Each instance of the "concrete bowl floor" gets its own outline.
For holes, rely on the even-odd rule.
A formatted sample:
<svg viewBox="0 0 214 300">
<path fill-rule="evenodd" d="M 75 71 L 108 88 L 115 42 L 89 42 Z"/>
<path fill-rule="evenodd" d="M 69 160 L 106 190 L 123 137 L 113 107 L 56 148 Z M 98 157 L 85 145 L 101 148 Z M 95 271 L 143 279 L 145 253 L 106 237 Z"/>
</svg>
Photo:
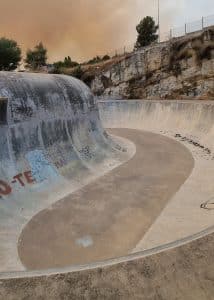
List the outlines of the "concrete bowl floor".
<svg viewBox="0 0 214 300">
<path fill-rule="evenodd" d="M 140 130 L 126 129 L 110 129 L 109 133 L 131 140 L 136 146 L 136 153 L 132 159 L 74 193 L 61 200 L 34 216 L 23 230 L 19 239 L 18 250 L 21 261 L 26 268 L 31 270 L 63 267 L 74 264 L 83 264 L 98 261 L 129 254 L 137 245 L 160 214 L 168 202 L 175 194 L 191 173 L 194 165 L 194 160 L 189 150 L 179 142 L 164 136 Z"/>
<path fill-rule="evenodd" d="M 35 299 L 95 299 L 192 300 L 212 300 L 214 293 L 214 276 L 213 259 L 214 229 L 213 225 L 214 165 L 214 129 L 213 124 L 214 106 L 212 101 L 143 101 L 139 100 L 125 101 L 108 101 L 99 102 L 100 117 L 105 128 L 114 128 L 113 134 L 126 137 L 136 143 L 137 151 L 133 158 L 102 177 L 73 193 L 52 205 L 44 206 L 39 214 L 34 213 L 19 237 L 19 255 L 27 270 L 22 272 L 11 272 L 0 274 L 0 300 Z M 80 230 L 78 231 L 80 213 L 82 213 Z M 89 210 L 85 212 L 84 207 L 88 201 Z M 95 250 L 103 251 L 101 258 Z M 65 250 L 62 251 L 61 243 L 65 242 Z M 42 269 L 50 266 L 57 266 L 53 269 Z M 58 261 L 59 254 L 66 256 Z M 171 181 L 177 184 L 171 189 Z M 133 198 L 134 193 L 138 193 L 138 198 Z M 140 144 L 149 146 L 141 149 Z M 102 247 L 101 242 L 105 242 L 106 248 Z M 142 160 L 136 158 L 141 153 Z M 76 265 L 79 261 L 86 264 Z M 124 197 L 118 197 L 121 191 Z M 59 223 L 56 217 L 56 211 L 59 217 Z M 113 256 L 113 259 L 102 261 Z M 99 191 L 107 192 L 99 195 Z M 172 190 L 167 194 L 167 188 Z M 70 222 L 72 216 L 75 222 Z M 69 226 L 64 226 L 67 220 Z M 143 180 L 136 180 L 138 176 Z M 52 238 L 56 238 L 55 245 Z M 74 210 L 71 215 L 70 208 Z M 149 214 L 144 214 L 143 209 Z"/>
</svg>

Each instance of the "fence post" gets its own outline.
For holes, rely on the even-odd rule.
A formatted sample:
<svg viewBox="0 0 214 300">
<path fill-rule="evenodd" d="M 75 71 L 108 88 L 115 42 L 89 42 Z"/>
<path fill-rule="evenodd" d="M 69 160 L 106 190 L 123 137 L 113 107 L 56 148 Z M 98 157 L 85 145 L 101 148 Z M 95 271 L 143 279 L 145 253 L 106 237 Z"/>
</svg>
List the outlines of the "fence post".
<svg viewBox="0 0 214 300">
<path fill-rule="evenodd" d="M 124 56 L 126 53 L 126 47 L 124 45 Z"/>
<path fill-rule="evenodd" d="M 204 28 L 204 17 L 202 15 L 202 31 Z"/>
<path fill-rule="evenodd" d="M 185 36 L 187 33 L 187 24 L 185 22 Z"/>
<path fill-rule="evenodd" d="M 172 39 L 172 29 L 170 29 L 170 39 Z"/>
</svg>

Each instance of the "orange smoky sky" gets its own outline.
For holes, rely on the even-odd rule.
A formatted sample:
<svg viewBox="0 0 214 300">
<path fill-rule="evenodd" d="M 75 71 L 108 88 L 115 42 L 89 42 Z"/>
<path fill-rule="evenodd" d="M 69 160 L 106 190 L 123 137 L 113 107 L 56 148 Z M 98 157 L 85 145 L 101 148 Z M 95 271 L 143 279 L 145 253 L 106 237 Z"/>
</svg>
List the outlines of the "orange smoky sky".
<svg viewBox="0 0 214 300">
<path fill-rule="evenodd" d="M 51 62 L 62 59 L 69 54 L 73 60 L 82 61 L 93 57 L 96 55 L 103 55 L 111 52 L 126 45 L 129 46 L 136 40 L 136 32 L 135 27 L 144 16 L 151 15 L 157 20 L 157 0 L 18 0 L 0 0 L 0 36 L 2 36 L 15 39 L 22 48 L 24 57 L 26 49 L 34 47 L 41 40 L 48 50 L 48 60 Z M 161 26 L 163 31 L 168 30 L 171 23 L 172 12 L 174 11 L 175 7 L 169 4 L 171 0 L 166 0 L 162 10 L 161 16 L 162 22 Z"/>
</svg>

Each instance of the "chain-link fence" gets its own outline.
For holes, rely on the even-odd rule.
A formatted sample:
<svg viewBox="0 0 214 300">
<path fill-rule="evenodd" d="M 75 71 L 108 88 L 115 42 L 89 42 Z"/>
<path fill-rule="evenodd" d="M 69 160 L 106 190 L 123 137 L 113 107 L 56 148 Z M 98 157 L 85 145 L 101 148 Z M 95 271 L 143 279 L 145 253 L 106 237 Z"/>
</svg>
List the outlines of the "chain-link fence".
<svg viewBox="0 0 214 300">
<path fill-rule="evenodd" d="M 214 15 L 209 15 L 211 16 L 203 17 L 199 20 L 185 24 L 181 27 L 172 28 L 170 31 L 170 38 L 183 36 L 189 33 L 191 33 L 202 30 L 213 25 L 214 25 Z"/>
<path fill-rule="evenodd" d="M 160 42 L 165 42 L 173 38 L 185 36 L 187 34 L 199 31 L 207 28 L 211 26 L 214 26 L 214 15 L 210 15 L 210 16 L 203 17 L 199 20 L 194 21 L 189 23 L 187 23 L 180 27 L 175 27 L 171 29 L 167 32 L 161 32 L 160 35 Z M 111 57 L 115 57 L 119 56 L 124 55 L 133 51 L 134 51 L 134 44 L 130 44 L 132 45 L 125 46 L 109 52 L 107 53 L 103 53 L 102 55 L 98 55 L 101 57 L 106 54 L 107 54 Z"/>
</svg>

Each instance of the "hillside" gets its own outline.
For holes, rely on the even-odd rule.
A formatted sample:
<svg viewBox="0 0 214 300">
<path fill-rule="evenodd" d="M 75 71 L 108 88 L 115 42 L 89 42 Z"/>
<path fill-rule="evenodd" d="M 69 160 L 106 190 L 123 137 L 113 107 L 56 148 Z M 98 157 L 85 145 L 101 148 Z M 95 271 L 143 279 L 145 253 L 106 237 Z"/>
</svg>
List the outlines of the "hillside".
<svg viewBox="0 0 214 300">
<path fill-rule="evenodd" d="M 189 34 L 183 37 L 170 39 L 170 41 L 146 47 L 140 50 L 107 62 L 103 64 L 91 66 L 85 66 L 84 73 L 82 79 L 86 81 L 91 87 L 95 95 L 97 96 L 115 99 L 155 99 L 186 99 L 190 98 L 203 99 L 214 99 L 214 27 L 209 27 L 202 31 Z M 87 77 L 91 79 L 88 82 Z"/>
</svg>

